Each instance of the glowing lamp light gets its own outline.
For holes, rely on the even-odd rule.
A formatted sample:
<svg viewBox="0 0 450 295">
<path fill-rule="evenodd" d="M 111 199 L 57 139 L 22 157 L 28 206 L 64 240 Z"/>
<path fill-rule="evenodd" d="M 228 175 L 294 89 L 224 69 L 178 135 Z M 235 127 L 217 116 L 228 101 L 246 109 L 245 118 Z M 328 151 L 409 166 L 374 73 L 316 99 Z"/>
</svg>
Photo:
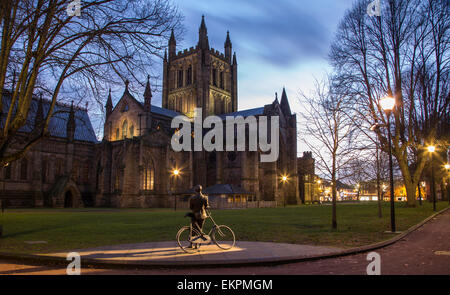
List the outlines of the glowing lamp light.
<svg viewBox="0 0 450 295">
<path fill-rule="evenodd" d="M 430 153 L 436 152 L 435 151 L 436 147 L 434 146 L 428 146 L 427 148 Z"/>
<path fill-rule="evenodd" d="M 288 177 L 284 175 L 283 177 L 282 175 L 282 181 L 285 182 L 288 180 Z"/>
<path fill-rule="evenodd" d="M 450 164 L 445 164 L 445 166 L 444 166 L 446 170 L 449 170 L 450 168 Z"/>
<path fill-rule="evenodd" d="M 382 98 L 379 103 L 380 103 L 381 108 L 385 111 L 392 111 L 394 109 L 395 105 L 395 98 L 391 97 L 384 97 L 386 98 Z"/>
<path fill-rule="evenodd" d="M 176 169 L 173 171 L 173 175 L 178 176 L 180 172 L 178 169 Z"/>
</svg>

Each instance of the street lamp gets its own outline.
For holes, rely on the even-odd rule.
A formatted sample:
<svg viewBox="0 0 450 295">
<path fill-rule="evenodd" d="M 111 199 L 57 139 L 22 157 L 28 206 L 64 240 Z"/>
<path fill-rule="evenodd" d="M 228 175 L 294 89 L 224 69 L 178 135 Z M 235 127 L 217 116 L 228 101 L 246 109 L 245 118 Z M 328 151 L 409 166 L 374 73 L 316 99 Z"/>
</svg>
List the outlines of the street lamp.
<svg viewBox="0 0 450 295">
<path fill-rule="evenodd" d="M 283 190 L 282 189 L 283 197 L 283 204 L 285 208 L 286 206 L 286 193 L 284 185 L 288 180 L 288 176 L 286 175 L 282 175 L 281 178 Z"/>
<path fill-rule="evenodd" d="M 434 159 L 433 155 L 436 149 L 436 147 L 432 145 L 431 145 L 427 147 L 429 154 L 430 152 L 431 170 L 431 186 L 433 202 L 433 211 L 436 211 L 436 194 L 435 189 L 434 170 Z"/>
<path fill-rule="evenodd" d="M 394 233 L 396 232 L 395 217 L 394 190 L 393 167 L 391 140 L 390 116 L 394 110 L 395 106 L 395 98 L 391 97 L 385 97 L 380 100 L 379 103 L 381 107 L 386 114 L 387 118 L 388 140 L 389 159 L 390 181 L 390 191 L 391 225 L 391 232 Z"/>
<path fill-rule="evenodd" d="M 450 197 L 449 182 L 448 184 L 449 180 L 448 173 L 450 168 L 450 164 L 446 163 L 444 167 L 445 167 L 446 171 L 446 189 L 447 199 L 450 205 Z"/>
</svg>

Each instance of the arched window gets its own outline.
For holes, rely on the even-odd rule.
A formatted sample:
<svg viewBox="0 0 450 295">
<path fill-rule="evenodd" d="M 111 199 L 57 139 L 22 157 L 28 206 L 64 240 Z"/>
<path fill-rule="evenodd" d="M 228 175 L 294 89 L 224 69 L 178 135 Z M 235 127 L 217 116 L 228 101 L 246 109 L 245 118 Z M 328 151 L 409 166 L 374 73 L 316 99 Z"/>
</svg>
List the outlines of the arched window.
<svg viewBox="0 0 450 295">
<path fill-rule="evenodd" d="M 224 72 L 220 72 L 220 88 L 223 89 L 224 89 Z"/>
<path fill-rule="evenodd" d="M 127 134 L 128 124 L 126 120 L 125 120 L 122 126 L 122 139 L 126 139 L 127 138 Z"/>
<path fill-rule="evenodd" d="M 154 182 L 155 172 L 153 164 L 151 160 L 145 162 L 142 172 L 141 183 L 142 190 L 154 190 Z"/>
<path fill-rule="evenodd" d="M 134 126 L 133 124 L 130 128 L 130 137 L 133 138 L 134 136 Z"/>
<path fill-rule="evenodd" d="M 189 65 L 187 72 L 187 85 L 191 85 L 192 83 L 192 65 Z"/>
<path fill-rule="evenodd" d="M 64 173 L 63 167 L 64 169 L 64 164 L 63 159 L 59 158 L 56 158 L 55 163 L 55 177 L 59 177 L 63 175 Z"/>
<path fill-rule="evenodd" d="M 21 161 L 20 170 L 20 179 L 23 180 L 27 180 L 28 178 L 28 160 L 25 158 L 24 157 Z"/>
<path fill-rule="evenodd" d="M 178 72 L 178 86 L 179 88 L 183 87 L 183 71 L 181 68 Z"/>
<path fill-rule="evenodd" d="M 89 177 L 90 167 L 89 163 L 91 162 L 85 162 L 83 168 L 82 176 L 83 178 L 83 183 L 85 184 L 89 183 Z"/>
<path fill-rule="evenodd" d="M 212 85 L 217 87 L 217 69 L 213 69 L 212 72 Z"/>
</svg>

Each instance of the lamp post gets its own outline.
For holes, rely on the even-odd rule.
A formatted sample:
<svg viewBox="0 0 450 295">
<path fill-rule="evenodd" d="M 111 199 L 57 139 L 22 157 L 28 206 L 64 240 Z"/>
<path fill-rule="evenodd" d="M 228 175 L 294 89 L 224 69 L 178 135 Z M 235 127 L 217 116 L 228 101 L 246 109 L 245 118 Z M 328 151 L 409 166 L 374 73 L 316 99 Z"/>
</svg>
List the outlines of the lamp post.
<svg viewBox="0 0 450 295">
<path fill-rule="evenodd" d="M 424 183 L 419 181 L 418 184 L 418 191 L 419 205 L 422 206 L 422 202 L 421 191 L 421 184 L 422 184 Z"/>
<path fill-rule="evenodd" d="M 286 194 L 284 185 L 288 180 L 288 176 L 286 175 L 282 175 L 281 179 L 282 183 L 283 191 L 282 189 L 283 195 L 283 199 L 284 207 L 286 207 Z"/>
<path fill-rule="evenodd" d="M 180 174 L 180 170 L 179 170 L 175 168 L 172 172 L 171 175 L 171 176 L 175 178 L 175 187 L 176 185 L 176 179 Z M 174 198 L 174 211 L 178 210 L 177 209 L 177 201 L 176 194 L 173 194 Z M 169 190 L 169 194 L 172 194 L 171 190 L 170 192 Z M 170 180 L 169 183 L 170 185 Z"/>
<path fill-rule="evenodd" d="M 388 140 L 389 159 L 390 181 L 390 205 L 391 213 L 390 211 L 391 219 L 391 232 L 394 233 L 396 232 L 395 217 L 394 189 L 393 168 L 391 140 L 390 116 L 393 111 L 395 107 L 395 98 L 391 97 L 385 97 L 379 101 L 381 108 L 385 111 L 387 118 Z"/>
<path fill-rule="evenodd" d="M 446 171 L 446 178 L 445 176 L 446 182 L 446 191 L 447 199 L 450 206 L 450 200 L 449 179 L 448 175 L 450 167 L 450 164 L 446 163 L 444 167 L 445 167 Z"/>
<path fill-rule="evenodd" d="M 434 170 L 434 159 L 433 155 L 436 149 L 436 147 L 432 145 L 431 145 L 427 147 L 429 154 L 430 152 L 431 170 L 431 186 L 433 202 L 433 211 L 436 211 L 436 194 L 435 189 Z"/>
</svg>

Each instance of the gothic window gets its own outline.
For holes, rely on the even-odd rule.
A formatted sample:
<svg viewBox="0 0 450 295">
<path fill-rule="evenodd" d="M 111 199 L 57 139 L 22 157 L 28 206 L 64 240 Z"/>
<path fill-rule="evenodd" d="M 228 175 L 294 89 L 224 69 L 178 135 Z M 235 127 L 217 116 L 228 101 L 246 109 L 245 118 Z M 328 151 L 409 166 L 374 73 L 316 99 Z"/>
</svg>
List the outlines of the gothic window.
<svg viewBox="0 0 450 295">
<path fill-rule="evenodd" d="M 79 168 L 80 170 L 80 166 L 78 161 L 74 161 L 73 163 L 72 172 L 72 180 L 77 183 L 79 182 L 79 177 L 80 173 Z"/>
<path fill-rule="evenodd" d="M 127 138 L 127 134 L 128 124 L 126 120 L 125 120 L 122 126 L 122 139 L 126 139 Z"/>
<path fill-rule="evenodd" d="M 57 158 L 55 162 L 55 176 L 58 177 L 63 175 L 63 159 L 59 158 Z"/>
<path fill-rule="evenodd" d="M 46 182 L 47 181 L 48 171 L 48 161 L 45 157 L 42 161 L 41 174 L 42 182 Z"/>
<path fill-rule="evenodd" d="M 155 171 L 153 165 L 151 161 L 147 161 L 144 166 L 143 168 L 142 175 L 142 179 L 141 183 L 143 191 L 144 190 L 154 190 L 154 183 Z"/>
<path fill-rule="evenodd" d="M 217 69 L 213 69 L 212 74 L 212 78 L 213 86 L 216 86 L 217 88 Z"/>
<path fill-rule="evenodd" d="M 220 88 L 224 89 L 224 72 L 220 72 Z"/>
<path fill-rule="evenodd" d="M 133 124 L 130 128 L 130 137 L 132 138 L 134 135 L 134 126 Z"/>
<path fill-rule="evenodd" d="M 220 100 L 217 96 L 214 100 L 214 113 L 216 114 L 220 114 Z"/>
<path fill-rule="evenodd" d="M 191 85 L 192 83 L 192 67 L 190 64 L 187 71 L 187 85 Z"/>
<path fill-rule="evenodd" d="M 171 83 L 172 87 L 173 88 L 171 89 L 176 88 L 176 84 L 177 72 L 175 69 L 173 72 L 173 81 Z"/>
<path fill-rule="evenodd" d="M 182 112 L 182 98 L 178 97 L 177 100 L 177 111 Z"/>
<path fill-rule="evenodd" d="M 183 87 L 183 71 L 182 69 L 178 71 L 178 86 L 179 88 Z"/>
<path fill-rule="evenodd" d="M 83 183 L 85 184 L 89 183 L 89 162 L 85 162 L 83 168 L 82 176 L 83 178 Z"/>
<path fill-rule="evenodd" d="M 9 180 L 11 179 L 11 175 L 12 167 L 11 169 L 12 163 L 9 163 L 4 169 L 4 178 L 5 180 Z"/>
<path fill-rule="evenodd" d="M 28 178 L 28 160 L 25 158 L 24 157 L 21 161 L 20 170 L 20 179 L 23 180 L 27 180 Z"/>
<path fill-rule="evenodd" d="M 129 109 L 128 103 L 127 105 L 126 103 L 122 110 L 122 112 L 127 112 Z"/>
<path fill-rule="evenodd" d="M 116 130 L 116 140 L 119 140 L 120 138 L 119 139 L 120 135 L 120 131 L 118 127 Z"/>
<path fill-rule="evenodd" d="M 101 162 L 99 161 L 97 165 L 96 176 L 96 182 L 95 187 L 98 192 L 99 189 L 101 173 Z"/>
</svg>

